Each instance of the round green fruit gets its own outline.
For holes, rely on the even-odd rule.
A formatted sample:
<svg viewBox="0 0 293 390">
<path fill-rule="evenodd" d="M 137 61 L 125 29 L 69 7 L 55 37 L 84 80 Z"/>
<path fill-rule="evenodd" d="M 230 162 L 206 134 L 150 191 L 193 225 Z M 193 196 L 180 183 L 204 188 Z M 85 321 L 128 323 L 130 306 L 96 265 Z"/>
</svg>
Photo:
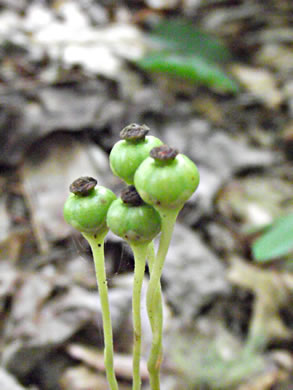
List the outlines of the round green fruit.
<svg viewBox="0 0 293 390">
<path fill-rule="evenodd" d="M 152 149 L 149 157 L 145 159 L 136 171 L 134 180 L 135 186 L 141 197 L 146 203 L 157 207 L 171 209 L 177 209 L 183 207 L 184 203 L 188 200 L 199 185 L 199 173 L 195 164 L 186 156 L 165 145 Z"/>
<path fill-rule="evenodd" d="M 122 199 L 116 199 L 111 205 L 108 211 L 107 218 L 107 225 L 111 231 L 131 244 L 139 244 L 151 242 L 153 239 L 160 231 L 161 222 L 160 217 L 153 207 L 144 203 L 138 206 L 134 206 L 124 203 Z"/>
<path fill-rule="evenodd" d="M 72 190 L 74 187 L 75 193 L 70 194 L 64 205 L 64 218 L 66 222 L 81 232 L 86 233 L 97 233 L 107 228 L 106 223 L 106 216 L 111 203 L 116 199 L 116 195 L 110 190 L 102 186 L 96 186 L 90 189 L 87 193 L 76 190 L 76 185 L 73 184 L 77 182 L 76 180 L 71 186 Z M 83 177 L 77 180 L 85 179 Z M 81 188 L 85 186 L 78 186 Z"/>
<path fill-rule="evenodd" d="M 157 146 L 162 145 L 162 141 L 154 136 L 147 136 L 149 129 L 147 126 L 143 125 L 131 124 L 121 131 L 120 135 L 123 139 L 117 142 L 112 149 L 109 158 L 110 162 L 110 166 L 114 174 L 124 180 L 128 184 L 133 184 L 135 172 L 144 159 L 148 157 L 150 150 Z"/>
</svg>

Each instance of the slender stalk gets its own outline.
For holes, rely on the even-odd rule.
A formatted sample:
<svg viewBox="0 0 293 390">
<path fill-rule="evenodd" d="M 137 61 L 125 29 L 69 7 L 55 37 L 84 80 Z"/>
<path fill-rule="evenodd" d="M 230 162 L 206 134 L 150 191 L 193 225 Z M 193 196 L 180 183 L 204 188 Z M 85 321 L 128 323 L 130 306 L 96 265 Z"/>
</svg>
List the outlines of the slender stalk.
<svg viewBox="0 0 293 390">
<path fill-rule="evenodd" d="M 177 216 L 180 210 L 181 209 L 171 210 L 163 210 L 157 207 L 157 211 L 160 213 L 161 219 L 161 237 L 158 252 L 154 263 L 152 267 L 150 280 L 147 293 L 147 305 L 151 326 L 153 323 L 152 330 L 153 334 L 152 345 L 148 363 L 148 369 L 150 377 L 150 382 L 152 390 L 160 390 L 160 368 L 162 357 L 162 344 L 163 322 L 163 316 L 159 312 L 157 304 L 158 296 L 158 290 L 160 293 L 160 280 L 165 260 L 168 250 Z"/>
<path fill-rule="evenodd" d="M 149 244 L 148 249 L 147 256 L 147 260 L 150 272 L 150 273 L 152 272 L 152 268 L 155 261 L 155 254 L 154 241 L 153 241 Z"/>
<path fill-rule="evenodd" d="M 159 283 L 159 287 L 156 292 L 156 296 L 155 303 L 154 307 L 150 307 L 149 302 L 147 302 L 147 309 L 151 327 L 153 335 L 156 331 L 156 329 L 159 329 L 162 323 L 163 314 L 162 305 L 162 300 L 161 283 Z M 155 260 L 155 255 L 154 246 L 153 242 L 149 245 L 148 252 L 148 262 L 150 273 L 152 273 L 153 267 Z M 150 381 L 155 388 L 159 388 L 159 370 L 155 371 L 150 371 Z M 162 355 L 162 345 L 159 352 L 156 352 L 158 347 L 153 337 L 150 353 L 150 357 L 158 355 L 159 356 L 158 360 L 161 360 L 160 356 Z"/>
<path fill-rule="evenodd" d="M 141 329 L 141 292 L 145 270 L 145 266 L 147 253 L 148 249 L 148 244 L 144 244 L 134 245 L 130 244 L 131 247 L 134 254 L 135 267 L 134 272 L 133 297 L 132 299 L 133 321 L 134 332 L 133 349 L 133 383 L 132 390 L 140 390 L 141 388 L 140 363 L 141 349 L 141 338 L 142 334 Z"/>
<path fill-rule="evenodd" d="M 83 235 L 87 241 L 88 241 L 92 251 L 95 267 L 97 283 L 98 287 L 101 305 L 104 337 L 104 360 L 107 378 L 111 390 L 118 390 L 118 384 L 115 375 L 113 354 L 114 356 L 113 347 L 113 338 L 108 293 L 107 283 L 104 260 L 104 239 L 107 233 L 105 231 L 102 233 L 97 235 L 85 233 Z"/>
<path fill-rule="evenodd" d="M 162 300 L 161 283 L 159 283 L 159 287 L 157 292 L 156 295 L 156 303 L 153 310 L 147 306 L 148 314 L 149 314 L 149 318 L 152 330 L 155 326 L 157 320 L 160 323 L 163 314 L 162 311 Z M 153 267 L 155 260 L 155 252 L 153 240 L 149 245 L 148 250 L 148 252 L 147 256 L 150 274 L 152 273 Z"/>
</svg>

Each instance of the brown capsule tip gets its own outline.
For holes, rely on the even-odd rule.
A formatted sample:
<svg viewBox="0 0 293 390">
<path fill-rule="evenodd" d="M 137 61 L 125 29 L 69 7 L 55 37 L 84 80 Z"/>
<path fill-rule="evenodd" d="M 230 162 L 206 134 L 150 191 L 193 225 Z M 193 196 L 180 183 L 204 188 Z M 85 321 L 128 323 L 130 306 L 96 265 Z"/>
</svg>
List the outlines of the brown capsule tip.
<svg viewBox="0 0 293 390">
<path fill-rule="evenodd" d="M 134 123 L 125 127 L 120 133 L 120 138 L 126 140 L 131 141 L 135 141 L 144 140 L 146 135 L 148 134 L 150 130 L 148 126 L 144 125 L 139 125 Z"/>
<path fill-rule="evenodd" d="M 76 195 L 83 196 L 87 196 L 91 191 L 97 184 L 97 180 L 91 177 L 85 176 L 86 177 L 81 177 L 75 180 L 70 186 L 70 192 L 74 193 Z"/>
<path fill-rule="evenodd" d="M 121 198 L 124 203 L 129 205 L 132 206 L 139 206 L 143 204 L 144 203 L 139 194 L 133 185 L 131 185 L 127 187 L 121 192 Z"/>
<path fill-rule="evenodd" d="M 178 155 L 178 151 L 176 149 L 172 148 L 167 145 L 161 145 L 161 146 L 153 148 L 150 152 L 150 156 L 155 159 L 157 160 L 164 161 L 173 160 Z"/>
</svg>

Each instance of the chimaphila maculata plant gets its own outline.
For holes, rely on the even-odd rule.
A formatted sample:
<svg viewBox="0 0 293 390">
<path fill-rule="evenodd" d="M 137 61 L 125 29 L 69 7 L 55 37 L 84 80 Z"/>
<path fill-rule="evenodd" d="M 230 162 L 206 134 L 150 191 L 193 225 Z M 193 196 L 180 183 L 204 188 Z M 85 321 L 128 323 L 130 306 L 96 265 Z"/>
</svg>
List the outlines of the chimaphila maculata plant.
<svg viewBox="0 0 293 390">
<path fill-rule="evenodd" d="M 135 173 L 134 182 L 137 190 L 144 201 L 148 204 L 152 205 L 158 212 L 161 218 L 161 236 L 158 251 L 151 271 L 151 275 L 147 293 L 147 308 L 151 324 L 154 323 L 152 328 L 153 336 L 152 345 L 148 364 L 151 386 L 154 390 L 160 389 L 160 380 L 159 375 L 162 356 L 162 337 L 163 325 L 162 316 L 157 313 L 157 292 L 160 288 L 160 280 L 164 263 L 170 243 L 176 219 L 180 211 L 199 185 L 199 173 L 196 166 L 189 158 L 166 145 L 163 145 L 152 149 L 148 158 L 144 160 Z"/>
<path fill-rule="evenodd" d="M 150 280 L 147 293 L 147 309 L 153 336 L 151 349 L 148 362 L 151 390 L 160 390 L 160 367 L 162 359 L 162 342 L 163 320 L 160 278 L 178 213 L 196 189 L 199 183 L 199 173 L 194 163 L 188 158 L 182 154 L 162 143 L 158 138 L 147 136 L 149 129 L 144 125 L 131 124 L 121 131 L 120 135 L 122 139 L 114 145 L 110 155 L 110 165 L 113 173 L 131 185 L 122 194 L 120 199 L 113 198 L 107 208 L 100 232 L 104 232 L 103 240 L 109 228 L 116 234 L 126 240 L 133 250 L 135 263 L 135 271 L 133 291 L 133 312 L 134 334 L 133 357 L 133 390 L 139 390 L 141 386 L 139 367 L 140 363 L 141 335 L 140 304 L 141 287 L 145 269 L 145 261 L 147 257 L 150 273 Z M 93 233 L 80 229 L 85 227 L 81 217 L 82 211 L 77 202 L 77 207 L 70 207 L 70 199 L 75 196 L 80 198 L 86 196 L 76 193 L 68 198 L 64 210 L 65 219 L 80 231 L 90 243 L 95 258 L 96 235 L 93 241 Z M 111 390 L 117 388 L 113 368 L 113 359 L 107 359 L 105 354 L 105 363 L 107 375 Z M 105 352 L 113 351 L 111 322 L 104 322 L 104 333 L 108 335 L 105 339 Z M 161 228 L 161 235 L 157 255 L 154 251 L 153 239 L 158 233 Z M 92 216 L 88 216 L 90 223 L 101 214 L 95 210 Z"/>
<path fill-rule="evenodd" d="M 149 245 L 155 237 L 159 233 L 161 225 L 160 217 L 156 210 L 151 206 L 144 203 L 137 192 L 134 186 L 130 186 L 121 193 L 121 198 L 114 201 L 109 208 L 107 216 L 107 224 L 111 231 L 124 239 L 130 246 L 133 252 L 135 265 L 134 270 L 133 295 L 132 303 L 133 315 L 133 328 L 134 332 L 133 343 L 133 390 L 138 390 L 141 388 L 140 367 L 141 341 L 141 319 L 140 315 L 141 309 L 140 303 L 141 299 L 141 292 L 144 276 L 146 259 Z"/>
<path fill-rule="evenodd" d="M 64 206 L 64 217 L 67 222 L 75 228 L 80 231 L 89 244 L 92 250 L 101 305 L 104 336 L 104 359 L 107 377 L 108 382 L 111 390 L 118 390 L 118 386 L 114 371 L 113 352 L 113 343 L 112 328 L 109 304 L 107 284 L 104 261 L 104 240 L 108 230 L 106 223 L 107 212 L 111 204 L 116 198 L 115 194 L 107 188 L 101 186 L 97 186 L 97 181 L 89 177 L 81 177 L 73 182 L 70 187 L 71 192 Z"/>
</svg>

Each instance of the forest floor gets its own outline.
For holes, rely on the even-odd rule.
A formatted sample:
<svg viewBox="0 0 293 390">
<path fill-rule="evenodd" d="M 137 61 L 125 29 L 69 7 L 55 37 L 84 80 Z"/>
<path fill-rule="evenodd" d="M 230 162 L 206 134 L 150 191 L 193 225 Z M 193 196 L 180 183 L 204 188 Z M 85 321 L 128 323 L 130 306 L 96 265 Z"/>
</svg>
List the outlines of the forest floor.
<svg viewBox="0 0 293 390">
<path fill-rule="evenodd" d="M 103 361 L 102 323 L 91 253 L 86 241 L 63 220 L 63 206 L 73 180 L 82 175 L 97 177 L 99 183 L 110 188 L 118 195 L 124 184 L 111 173 L 108 161 L 109 152 L 119 137 L 120 130 L 130 123 L 147 124 L 153 134 L 188 156 L 197 164 L 201 177 L 200 186 L 180 213 L 163 273 L 164 313 L 164 359 L 162 365 L 162 390 L 288 390 L 293 387 L 293 281 L 292 246 L 274 256 L 257 256 L 253 244 L 278 218 L 293 215 L 293 6 L 291 1 L 223 0 L 123 0 L 114 2 L 87 0 L 48 1 L 2 0 L 0 4 L 0 254 L 0 343 L 1 349 L 0 388 L 6 390 L 107 390 Z M 197 29 L 221 41 L 231 55 L 225 66 L 224 74 L 236 83 L 237 90 L 226 90 L 211 79 L 187 80 L 164 71 L 150 72 L 141 68 L 137 61 L 145 55 L 149 44 L 148 33 L 158 22 L 175 20 L 189 22 Z M 121 390 L 131 389 L 132 367 L 132 338 L 131 305 L 133 273 L 133 257 L 127 245 L 109 232 L 106 243 L 106 261 L 113 325 L 116 369 Z M 152 337 L 143 303 L 142 377 L 144 390 L 149 388 L 146 362 Z M 293 236 L 292 217 L 282 232 L 284 247 Z M 145 298 L 148 275 L 142 292 Z"/>
</svg>

